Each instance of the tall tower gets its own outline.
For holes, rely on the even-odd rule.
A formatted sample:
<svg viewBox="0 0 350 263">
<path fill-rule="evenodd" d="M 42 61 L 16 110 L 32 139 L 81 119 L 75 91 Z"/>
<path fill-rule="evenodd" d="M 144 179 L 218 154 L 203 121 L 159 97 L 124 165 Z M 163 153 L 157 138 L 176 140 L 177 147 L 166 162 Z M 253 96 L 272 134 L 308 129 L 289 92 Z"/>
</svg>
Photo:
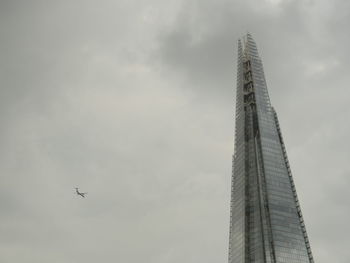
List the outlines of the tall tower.
<svg viewBox="0 0 350 263">
<path fill-rule="evenodd" d="M 238 44 L 237 90 L 236 103 L 235 149 L 233 157 L 233 170 L 231 200 L 229 250 L 229 263 L 314 263 L 313 258 L 288 161 L 284 144 L 276 113 L 270 102 L 262 64 L 256 45 L 249 33 Z"/>
</svg>

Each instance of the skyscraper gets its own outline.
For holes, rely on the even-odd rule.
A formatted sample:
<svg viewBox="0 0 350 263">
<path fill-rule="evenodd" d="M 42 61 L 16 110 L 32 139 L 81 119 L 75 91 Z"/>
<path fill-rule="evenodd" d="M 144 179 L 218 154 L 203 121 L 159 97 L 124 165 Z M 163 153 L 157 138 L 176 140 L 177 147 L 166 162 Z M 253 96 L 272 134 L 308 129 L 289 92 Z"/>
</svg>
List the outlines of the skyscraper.
<svg viewBox="0 0 350 263">
<path fill-rule="evenodd" d="M 313 259 L 290 168 L 281 132 L 276 113 L 270 102 L 261 59 L 258 54 L 256 44 L 249 33 L 238 44 L 237 92 L 236 101 L 235 148 L 233 159 L 233 170 L 231 200 L 229 250 L 229 263 L 314 263 Z"/>
</svg>

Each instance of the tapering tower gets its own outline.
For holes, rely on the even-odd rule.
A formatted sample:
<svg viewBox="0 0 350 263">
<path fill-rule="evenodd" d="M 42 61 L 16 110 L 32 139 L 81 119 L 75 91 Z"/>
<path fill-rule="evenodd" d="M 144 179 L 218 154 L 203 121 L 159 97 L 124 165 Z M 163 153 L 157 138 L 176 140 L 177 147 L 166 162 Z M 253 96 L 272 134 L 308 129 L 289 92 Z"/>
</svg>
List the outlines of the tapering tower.
<svg viewBox="0 0 350 263">
<path fill-rule="evenodd" d="M 233 170 L 231 200 L 229 250 L 229 263 L 314 263 L 291 172 L 276 113 L 270 103 L 262 63 L 258 53 L 256 45 L 249 33 L 238 44 L 237 90 L 236 103 L 235 144 L 233 159 Z"/>
</svg>

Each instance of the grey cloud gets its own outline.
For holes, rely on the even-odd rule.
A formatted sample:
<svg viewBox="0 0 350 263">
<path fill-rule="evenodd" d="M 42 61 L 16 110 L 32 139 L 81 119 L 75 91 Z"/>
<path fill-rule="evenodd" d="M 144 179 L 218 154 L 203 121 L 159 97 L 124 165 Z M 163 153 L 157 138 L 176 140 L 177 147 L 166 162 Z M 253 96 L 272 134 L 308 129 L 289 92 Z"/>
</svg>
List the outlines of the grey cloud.
<svg viewBox="0 0 350 263">
<path fill-rule="evenodd" d="M 0 119 L 2 124 L 0 141 L 1 199 L 1 262 L 95 262 L 101 260 L 135 262 L 202 262 L 225 261 L 227 256 L 231 161 L 234 128 L 233 122 L 236 41 L 247 30 L 251 31 L 257 42 L 263 61 L 271 98 L 278 112 L 315 257 L 318 262 L 347 262 L 349 242 L 343 229 L 350 215 L 346 207 L 348 195 L 344 190 L 349 186 L 347 165 L 348 103 L 348 39 L 346 33 L 349 16 L 346 2 L 338 1 L 210 1 L 136 1 L 106 1 L 48 2 L 2 1 L 1 6 L 1 74 Z M 73 192 L 76 185 L 89 192 L 85 200 L 77 199 Z"/>
</svg>

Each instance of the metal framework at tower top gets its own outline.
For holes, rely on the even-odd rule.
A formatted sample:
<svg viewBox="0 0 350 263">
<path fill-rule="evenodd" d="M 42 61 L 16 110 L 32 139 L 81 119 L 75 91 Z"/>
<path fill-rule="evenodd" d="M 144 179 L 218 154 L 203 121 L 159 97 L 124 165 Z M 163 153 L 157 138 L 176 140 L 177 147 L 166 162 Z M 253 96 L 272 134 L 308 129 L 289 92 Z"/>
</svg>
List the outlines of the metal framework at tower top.
<svg viewBox="0 0 350 263">
<path fill-rule="evenodd" d="M 256 45 L 251 35 L 247 33 L 242 42 L 238 41 L 238 53 L 235 139 L 235 151 L 233 157 L 233 169 L 231 195 L 229 254 L 229 263 L 249 263 L 253 262 L 272 263 L 314 263 L 313 258 L 293 180 L 276 112 L 271 105 L 262 64 Z"/>
</svg>

